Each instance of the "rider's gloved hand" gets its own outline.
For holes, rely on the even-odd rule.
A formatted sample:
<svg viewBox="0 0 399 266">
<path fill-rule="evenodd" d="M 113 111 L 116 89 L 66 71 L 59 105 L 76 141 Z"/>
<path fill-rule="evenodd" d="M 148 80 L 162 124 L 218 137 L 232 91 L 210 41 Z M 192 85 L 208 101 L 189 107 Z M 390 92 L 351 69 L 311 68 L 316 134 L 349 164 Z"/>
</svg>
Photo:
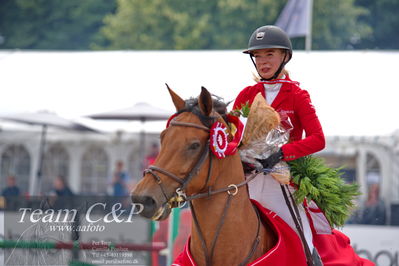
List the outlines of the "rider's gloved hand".
<svg viewBox="0 0 399 266">
<path fill-rule="evenodd" d="M 278 150 L 278 151 L 270 155 L 268 158 L 264 159 L 256 159 L 257 161 L 261 163 L 264 169 L 272 169 L 278 162 L 284 158 L 283 153 L 281 149 Z"/>
<path fill-rule="evenodd" d="M 242 162 L 243 167 L 245 175 L 246 174 L 248 174 L 252 172 L 255 168 L 252 164 L 244 162 Z"/>
</svg>

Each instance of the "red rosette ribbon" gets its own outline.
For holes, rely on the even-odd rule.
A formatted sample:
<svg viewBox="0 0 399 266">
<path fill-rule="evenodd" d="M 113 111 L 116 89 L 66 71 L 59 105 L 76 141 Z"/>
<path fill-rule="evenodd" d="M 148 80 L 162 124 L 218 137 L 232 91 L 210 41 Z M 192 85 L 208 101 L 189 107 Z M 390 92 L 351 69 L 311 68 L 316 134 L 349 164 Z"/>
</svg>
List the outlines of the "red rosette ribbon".
<svg viewBox="0 0 399 266">
<path fill-rule="evenodd" d="M 216 157 L 220 159 L 225 157 L 226 155 L 225 153 L 227 149 L 228 145 L 228 135 L 226 126 L 223 123 L 219 122 L 215 122 L 210 129 L 210 148 L 212 152 Z"/>
<path fill-rule="evenodd" d="M 226 125 L 218 121 L 213 124 L 210 129 L 210 148 L 213 154 L 219 159 L 224 158 L 229 155 L 233 155 L 237 150 L 240 143 L 242 139 L 245 126 L 245 121 L 241 121 L 239 117 L 228 114 L 227 119 L 229 123 L 234 124 L 236 131 L 233 138 L 229 143 L 228 138 L 229 134 Z M 171 121 L 178 115 L 178 112 L 169 118 L 166 125 L 167 129 L 170 125 Z"/>
</svg>

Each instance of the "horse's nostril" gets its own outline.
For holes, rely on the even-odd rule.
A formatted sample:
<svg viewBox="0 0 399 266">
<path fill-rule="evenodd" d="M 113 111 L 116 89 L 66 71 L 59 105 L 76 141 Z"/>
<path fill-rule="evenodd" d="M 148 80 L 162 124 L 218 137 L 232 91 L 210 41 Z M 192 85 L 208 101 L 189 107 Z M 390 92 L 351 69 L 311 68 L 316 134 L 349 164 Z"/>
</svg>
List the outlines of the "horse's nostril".
<svg viewBox="0 0 399 266">
<path fill-rule="evenodd" d="M 140 203 L 144 205 L 145 206 L 151 206 L 155 204 L 155 200 L 152 197 L 148 196 L 140 196 L 132 195 L 132 202 L 135 203 Z"/>
<path fill-rule="evenodd" d="M 133 203 L 139 203 L 143 205 L 143 210 L 140 214 L 145 217 L 150 218 L 152 217 L 157 209 L 157 205 L 156 202 L 153 197 L 149 196 L 142 196 L 132 195 L 131 198 Z"/>
<path fill-rule="evenodd" d="M 143 197 L 143 199 L 142 204 L 145 206 L 153 206 L 157 203 L 155 201 L 152 197 L 147 196 Z"/>
</svg>

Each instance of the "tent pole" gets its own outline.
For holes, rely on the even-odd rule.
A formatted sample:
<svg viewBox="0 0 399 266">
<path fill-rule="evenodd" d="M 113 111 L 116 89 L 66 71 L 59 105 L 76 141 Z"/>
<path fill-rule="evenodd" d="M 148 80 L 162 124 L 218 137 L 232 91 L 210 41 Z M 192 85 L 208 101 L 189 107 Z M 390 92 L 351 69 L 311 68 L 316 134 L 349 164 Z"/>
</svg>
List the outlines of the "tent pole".
<svg viewBox="0 0 399 266">
<path fill-rule="evenodd" d="M 139 146 L 140 156 L 139 154 L 140 166 L 140 171 L 142 171 L 147 167 L 145 159 L 145 149 L 146 145 L 145 144 L 146 140 L 145 131 L 144 127 L 145 121 L 143 118 L 141 121 L 141 127 L 139 141 L 140 141 Z"/>
<path fill-rule="evenodd" d="M 44 158 L 45 149 L 46 141 L 47 125 L 42 125 L 42 129 L 40 141 L 39 152 L 39 158 L 37 171 L 36 180 L 36 188 L 35 193 L 36 195 L 40 195 L 41 191 L 42 178 L 42 174 Z"/>
</svg>

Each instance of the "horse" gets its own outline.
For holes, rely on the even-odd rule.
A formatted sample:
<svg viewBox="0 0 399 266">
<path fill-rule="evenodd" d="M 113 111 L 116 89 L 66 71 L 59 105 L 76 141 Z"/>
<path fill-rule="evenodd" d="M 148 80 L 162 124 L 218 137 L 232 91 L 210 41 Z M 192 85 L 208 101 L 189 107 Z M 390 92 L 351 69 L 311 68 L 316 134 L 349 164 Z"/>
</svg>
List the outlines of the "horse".
<svg viewBox="0 0 399 266">
<path fill-rule="evenodd" d="M 238 152 L 220 159 L 210 152 L 210 128 L 216 121 L 224 125 L 230 138 L 230 129 L 223 112 L 216 112 L 220 103 L 214 102 L 210 93 L 203 86 L 198 99 L 185 101 L 168 87 L 169 92 L 177 111 L 170 121 L 168 126 L 160 135 L 161 148 L 154 164 L 145 171 L 143 177 L 130 194 L 133 202 L 143 204 L 142 216 L 157 221 L 166 219 L 171 212 L 171 208 L 179 206 L 184 201 L 189 201 L 193 219 L 191 229 L 191 236 L 187 247 L 196 265 L 246 265 L 261 257 L 266 253 L 274 252 L 280 241 L 273 224 L 261 218 L 258 210 L 250 199 L 245 176 L 240 157 Z M 301 251 L 301 255 L 289 263 L 282 263 L 277 265 L 306 265 L 305 257 Z M 295 256 L 295 251 L 291 249 L 291 256 Z"/>
</svg>

